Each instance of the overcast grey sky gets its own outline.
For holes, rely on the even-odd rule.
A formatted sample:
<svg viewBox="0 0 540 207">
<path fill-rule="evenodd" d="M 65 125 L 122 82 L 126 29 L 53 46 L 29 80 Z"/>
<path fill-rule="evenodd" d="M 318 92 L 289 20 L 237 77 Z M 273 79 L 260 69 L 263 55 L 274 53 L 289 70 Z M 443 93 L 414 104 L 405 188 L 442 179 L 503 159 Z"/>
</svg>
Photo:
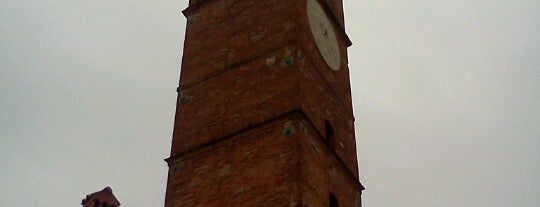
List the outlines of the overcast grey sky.
<svg viewBox="0 0 540 207">
<path fill-rule="evenodd" d="M 347 32 L 355 44 L 349 49 L 361 181 L 367 188 L 363 195 L 364 207 L 448 207 L 463 206 L 472 207 L 495 206 L 535 207 L 540 205 L 540 18 L 540 0 L 461 0 L 451 1 L 345 0 Z M 0 187 L 0 206 L 77 206 L 85 195 L 110 185 L 124 206 L 163 206 L 167 172 L 164 160 L 169 153 L 185 23 L 179 12 L 187 6 L 187 0 L 0 0 Z"/>
</svg>

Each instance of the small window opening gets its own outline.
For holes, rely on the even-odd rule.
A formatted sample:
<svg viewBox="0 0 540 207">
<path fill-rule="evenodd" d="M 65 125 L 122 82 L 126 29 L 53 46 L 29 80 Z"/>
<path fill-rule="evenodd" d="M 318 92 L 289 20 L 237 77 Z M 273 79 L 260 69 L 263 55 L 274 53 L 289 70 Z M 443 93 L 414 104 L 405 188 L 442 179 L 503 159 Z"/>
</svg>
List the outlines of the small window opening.
<svg viewBox="0 0 540 207">
<path fill-rule="evenodd" d="M 325 120 L 325 141 L 328 146 L 332 149 L 334 149 L 335 140 L 335 136 L 333 128 L 329 121 Z"/>
<path fill-rule="evenodd" d="M 336 197 L 332 192 L 329 197 L 329 207 L 339 207 L 339 205 L 338 201 Z"/>
</svg>

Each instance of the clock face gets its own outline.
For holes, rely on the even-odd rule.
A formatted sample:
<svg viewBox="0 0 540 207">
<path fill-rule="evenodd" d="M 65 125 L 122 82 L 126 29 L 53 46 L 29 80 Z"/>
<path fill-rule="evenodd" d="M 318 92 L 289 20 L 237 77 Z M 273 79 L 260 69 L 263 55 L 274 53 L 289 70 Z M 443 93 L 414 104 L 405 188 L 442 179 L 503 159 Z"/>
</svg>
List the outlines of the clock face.
<svg viewBox="0 0 540 207">
<path fill-rule="evenodd" d="M 307 0 L 307 11 L 309 22 L 310 27 L 316 44 L 318 48 L 319 52 L 328 66 L 334 71 L 338 71 L 341 64 L 341 60 L 339 47 L 335 33 L 333 25 L 327 16 L 323 8 L 317 0 Z"/>
</svg>

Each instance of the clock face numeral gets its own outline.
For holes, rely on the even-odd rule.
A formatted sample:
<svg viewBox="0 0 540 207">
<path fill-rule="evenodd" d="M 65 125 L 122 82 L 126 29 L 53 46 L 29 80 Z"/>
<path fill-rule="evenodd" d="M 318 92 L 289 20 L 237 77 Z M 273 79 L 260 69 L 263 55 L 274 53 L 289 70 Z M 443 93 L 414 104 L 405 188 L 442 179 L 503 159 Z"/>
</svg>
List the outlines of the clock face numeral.
<svg viewBox="0 0 540 207">
<path fill-rule="evenodd" d="M 309 23 L 314 39 L 320 54 L 323 58 L 327 65 L 334 71 L 338 71 L 341 65 L 339 45 L 335 34 L 333 25 L 327 16 L 324 10 L 317 0 L 307 0 L 307 11 Z"/>
</svg>

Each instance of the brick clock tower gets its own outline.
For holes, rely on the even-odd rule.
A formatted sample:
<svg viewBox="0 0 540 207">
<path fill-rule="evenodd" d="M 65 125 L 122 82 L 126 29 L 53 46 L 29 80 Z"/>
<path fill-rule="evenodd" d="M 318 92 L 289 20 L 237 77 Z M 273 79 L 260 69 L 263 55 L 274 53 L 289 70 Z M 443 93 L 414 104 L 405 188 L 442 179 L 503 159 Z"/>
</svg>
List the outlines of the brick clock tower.
<svg viewBox="0 0 540 207">
<path fill-rule="evenodd" d="M 347 49 L 352 44 L 345 33 L 342 0 L 190 0 L 188 8 L 183 12 L 188 20 L 171 152 L 170 157 L 166 159 L 169 169 L 165 207 L 263 207 L 361 207 L 361 193 L 364 188 L 359 182 L 354 131 L 354 121 L 351 101 Z"/>
</svg>

